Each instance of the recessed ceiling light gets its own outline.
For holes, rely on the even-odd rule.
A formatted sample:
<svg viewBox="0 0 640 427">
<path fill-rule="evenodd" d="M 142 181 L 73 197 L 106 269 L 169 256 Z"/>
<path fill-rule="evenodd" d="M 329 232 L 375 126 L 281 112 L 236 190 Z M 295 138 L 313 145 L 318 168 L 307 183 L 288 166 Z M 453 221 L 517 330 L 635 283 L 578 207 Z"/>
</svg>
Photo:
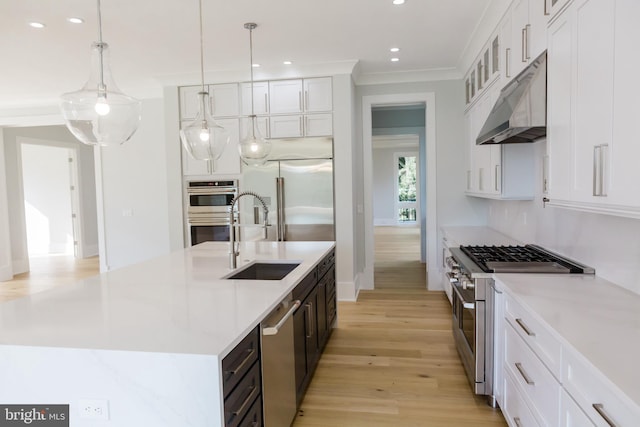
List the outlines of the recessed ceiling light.
<svg viewBox="0 0 640 427">
<path fill-rule="evenodd" d="M 392 47 L 394 48 L 390 48 L 390 52 L 399 52 L 400 50 L 400 48 L 396 47 Z"/>
<path fill-rule="evenodd" d="M 399 58 L 395 57 L 393 58 L 391 58 L 391 62 L 398 62 L 399 60 Z"/>
<path fill-rule="evenodd" d="M 67 19 L 70 22 L 76 24 L 80 24 L 84 22 L 85 21 L 81 18 L 75 17 L 71 17 Z"/>
<path fill-rule="evenodd" d="M 45 27 L 45 24 L 38 22 L 30 22 L 29 24 L 31 27 L 41 29 Z"/>
<path fill-rule="evenodd" d="M 253 62 L 252 67 L 256 68 L 260 67 L 260 64 L 256 63 L 254 63 Z"/>
<path fill-rule="evenodd" d="M 285 65 L 292 65 L 292 61 L 287 61 L 289 60 L 285 61 L 282 63 Z"/>
<path fill-rule="evenodd" d="M 393 4 L 396 5 L 401 5 L 405 3 L 405 0 L 393 0 Z"/>
</svg>

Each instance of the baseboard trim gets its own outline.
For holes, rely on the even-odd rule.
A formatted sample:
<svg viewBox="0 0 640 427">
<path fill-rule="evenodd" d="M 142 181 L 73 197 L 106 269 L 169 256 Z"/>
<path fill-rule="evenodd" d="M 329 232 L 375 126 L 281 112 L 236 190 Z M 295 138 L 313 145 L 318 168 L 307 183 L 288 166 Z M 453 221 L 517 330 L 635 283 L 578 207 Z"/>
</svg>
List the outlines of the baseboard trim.
<svg viewBox="0 0 640 427">
<path fill-rule="evenodd" d="M 357 299 L 358 291 L 356 287 L 354 282 L 337 282 L 337 301 L 344 301 L 355 302 Z"/>
<path fill-rule="evenodd" d="M 12 265 L 11 264 L 4 266 L 0 267 L 0 282 L 5 281 L 11 280 L 13 277 L 13 272 Z"/>
</svg>

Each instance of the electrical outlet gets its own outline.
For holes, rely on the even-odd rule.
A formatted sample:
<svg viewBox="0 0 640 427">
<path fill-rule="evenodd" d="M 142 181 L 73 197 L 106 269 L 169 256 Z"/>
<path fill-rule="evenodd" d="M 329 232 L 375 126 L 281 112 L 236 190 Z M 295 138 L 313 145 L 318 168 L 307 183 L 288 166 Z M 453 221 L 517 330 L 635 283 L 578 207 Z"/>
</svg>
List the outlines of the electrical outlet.
<svg viewBox="0 0 640 427">
<path fill-rule="evenodd" d="M 109 420 L 108 404 L 108 400 L 90 399 L 84 399 L 78 401 L 78 406 L 80 418 L 87 419 L 105 420 Z"/>
</svg>

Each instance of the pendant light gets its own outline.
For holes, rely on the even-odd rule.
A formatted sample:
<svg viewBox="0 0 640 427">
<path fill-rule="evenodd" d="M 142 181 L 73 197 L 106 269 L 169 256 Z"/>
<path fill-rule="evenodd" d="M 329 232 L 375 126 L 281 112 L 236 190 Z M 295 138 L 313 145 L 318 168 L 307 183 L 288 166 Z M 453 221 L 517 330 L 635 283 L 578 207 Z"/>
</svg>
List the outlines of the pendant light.
<svg viewBox="0 0 640 427">
<path fill-rule="evenodd" d="M 184 126 L 180 132 L 181 139 L 184 147 L 191 157 L 197 160 L 204 160 L 211 161 L 219 159 L 228 143 L 230 136 L 226 130 L 214 121 L 210 111 L 211 103 L 209 95 L 204 85 L 204 73 L 203 56 L 204 58 L 203 38 L 202 0 L 199 0 L 200 39 L 201 90 L 198 94 L 198 101 L 199 109 L 194 121 Z"/>
<path fill-rule="evenodd" d="M 101 3 L 97 0 L 99 35 L 99 41 L 92 44 L 91 70 L 89 79 L 83 87 L 78 91 L 66 93 L 61 96 L 61 110 L 66 124 L 71 133 L 80 141 L 88 145 L 98 145 L 102 146 L 119 145 L 130 139 L 137 129 L 141 118 L 141 105 L 140 101 L 121 92 L 115 83 L 110 70 L 108 44 L 102 41 Z"/>
<path fill-rule="evenodd" d="M 243 137 L 239 144 L 239 150 L 242 161 L 246 164 L 252 166 L 264 165 L 271 150 L 271 143 L 262 136 L 259 129 L 257 118 L 254 111 L 253 52 L 252 32 L 258 25 L 254 23 L 245 23 L 244 28 L 249 30 L 250 51 L 251 101 L 251 114 L 247 119 L 246 124 L 243 128 L 246 133 Z"/>
</svg>

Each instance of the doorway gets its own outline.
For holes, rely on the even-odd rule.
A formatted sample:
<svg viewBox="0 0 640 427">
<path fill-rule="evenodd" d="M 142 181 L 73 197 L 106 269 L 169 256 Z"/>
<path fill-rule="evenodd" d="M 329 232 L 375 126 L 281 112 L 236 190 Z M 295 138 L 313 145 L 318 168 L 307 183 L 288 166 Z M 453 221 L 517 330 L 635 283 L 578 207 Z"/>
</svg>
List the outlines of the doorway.
<svg viewBox="0 0 640 427">
<path fill-rule="evenodd" d="M 436 264 L 436 212 L 435 115 L 435 95 L 431 93 L 414 93 L 410 94 L 375 95 L 363 97 L 363 191 L 365 208 L 365 230 L 364 235 L 365 245 L 365 263 L 363 272 L 362 289 L 373 289 L 374 283 L 376 231 L 374 221 L 373 202 L 375 167 L 373 163 L 373 148 L 374 134 L 373 117 L 376 108 L 409 108 L 422 107 L 423 123 L 421 147 L 418 164 L 423 164 L 422 171 L 419 175 L 416 184 L 421 186 L 424 197 L 421 204 L 423 208 L 422 212 L 416 207 L 415 227 L 420 229 L 419 244 L 422 253 L 420 258 L 426 262 L 421 266 L 424 280 L 421 284 L 422 288 L 429 288 L 427 277 L 433 275 L 431 282 L 434 283 L 433 289 L 438 289 L 439 284 L 435 274 L 430 272 L 428 266 Z M 396 135 L 399 133 L 394 129 Z"/>
</svg>

